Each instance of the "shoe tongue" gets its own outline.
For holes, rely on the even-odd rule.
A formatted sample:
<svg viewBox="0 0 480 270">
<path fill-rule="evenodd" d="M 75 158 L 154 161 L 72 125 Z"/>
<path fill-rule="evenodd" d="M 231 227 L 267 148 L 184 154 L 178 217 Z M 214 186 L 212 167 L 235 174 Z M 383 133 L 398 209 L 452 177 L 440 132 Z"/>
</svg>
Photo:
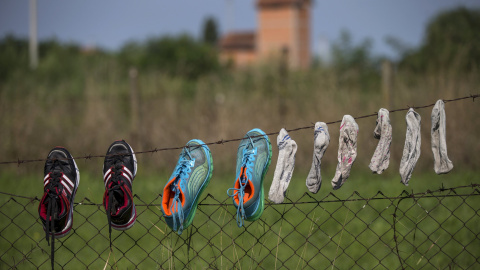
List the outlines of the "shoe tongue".
<svg viewBox="0 0 480 270">
<path fill-rule="evenodd" d="M 51 204 L 55 203 L 53 202 L 55 199 L 56 203 L 56 207 L 55 211 L 52 211 L 52 217 L 55 217 L 54 212 L 56 212 L 56 217 L 57 219 L 61 217 L 64 213 L 62 211 L 62 198 L 60 196 L 56 196 L 51 198 L 50 202 L 47 203 Z M 63 210 L 65 210 L 64 208 Z"/>
<path fill-rule="evenodd" d="M 242 184 L 244 184 L 248 182 L 248 178 L 245 170 L 240 176 L 240 179 L 239 179 Z"/>
<path fill-rule="evenodd" d="M 111 213 L 116 214 L 119 207 L 123 206 L 123 200 L 120 198 L 123 198 L 123 192 L 120 190 L 114 190 L 112 196 L 112 202 L 110 210 L 111 208 Z"/>
<path fill-rule="evenodd" d="M 177 189 L 180 190 L 180 183 L 181 177 L 180 179 L 180 175 L 179 173 L 176 177 L 176 180 L 172 182 L 171 187 L 170 186 L 171 190 L 171 191 L 175 192 Z"/>
</svg>

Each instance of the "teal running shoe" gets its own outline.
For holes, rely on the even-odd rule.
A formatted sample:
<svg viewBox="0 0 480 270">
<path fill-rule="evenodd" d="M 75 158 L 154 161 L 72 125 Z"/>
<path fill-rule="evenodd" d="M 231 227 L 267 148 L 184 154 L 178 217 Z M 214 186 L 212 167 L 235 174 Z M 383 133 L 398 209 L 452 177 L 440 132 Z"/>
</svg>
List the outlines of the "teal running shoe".
<svg viewBox="0 0 480 270">
<path fill-rule="evenodd" d="M 227 194 L 233 199 L 233 203 L 237 210 L 236 219 L 238 227 L 242 227 L 244 220 L 251 221 L 259 219 L 263 212 L 264 208 L 264 194 L 263 181 L 271 162 L 272 150 L 271 144 L 267 135 L 261 129 L 253 129 L 247 133 L 240 143 L 237 153 L 236 179 L 233 188 L 228 189 Z"/>
<path fill-rule="evenodd" d="M 200 140 L 195 139 L 188 142 L 182 151 L 174 171 L 171 176 L 164 189 L 162 200 L 162 211 L 167 225 L 179 234 L 191 224 L 195 215 L 199 199 L 201 194 L 207 186 L 210 180 L 213 170 L 213 161 L 211 153 L 208 147 Z"/>
</svg>

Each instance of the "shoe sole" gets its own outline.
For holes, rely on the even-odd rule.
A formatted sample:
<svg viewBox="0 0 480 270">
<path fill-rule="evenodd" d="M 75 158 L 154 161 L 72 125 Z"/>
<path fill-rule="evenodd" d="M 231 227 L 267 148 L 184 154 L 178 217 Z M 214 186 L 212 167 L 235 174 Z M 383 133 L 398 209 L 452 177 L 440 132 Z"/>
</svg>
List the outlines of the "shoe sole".
<svg viewBox="0 0 480 270">
<path fill-rule="evenodd" d="M 112 228 L 113 228 L 120 231 L 124 231 L 131 228 L 135 223 L 136 221 L 137 214 L 136 209 L 134 204 L 133 203 L 134 210 L 135 210 L 130 219 L 127 223 L 128 224 L 123 225 L 119 225 L 112 222 L 110 223 Z"/>
<path fill-rule="evenodd" d="M 186 229 L 193 221 L 198 205 L 199 200 L 201 195 L 208 185 L 213 174 L 213 158 L 211 152 L 208 147 L 207 147 L 203 141 L 196 139 L 192 140 L 188 142 L 196 142 L 201 145 L 201 146 L 206 153 L 207 154 L 208 152 L 207 158 L 207 162 L 212 165 L 210 166 L 206 181 L 203 184 L 195 198 L 192 207 L 192 209 L 189 214 L 185 220 L 184 225 L 184 229 Z"/>
<path fill-rule="evenodd" d="M 117 230 L 122 231 L 126 230 L 130 228 L 134 225 L 136 221 L 137 213 L 134 202 L 132 200 L 132 205 L 134 210 L 129 221 L 125 224 L 116 224 L 112 222 L 110 222 L 110 223 L 112 227 L 113 228 Z M 133 150 L 129 144 L 124 141 L 120 140 L 118 140 L 113 143 L 118 142 L 122 142 L 126 144 L 129 148 L 132 153 L 132 155 L 134 163 L 134 167 L 133 178 L 135 178 L 137 171 L 137 161 L 136 156 Z M 132 179 L 132 191 L 133 189 L 133 183 L 134 179 Z"/>
<path fill-rule="evenodd" d="M 56 239 L 61 238 L 67 235 L 71 230 L 73 223 L 74 201 L 76 193 L 77 190 L 80 182 L 80 175 L 79 170 L 75 161 L 73 157 L 68 151 L 66 148 L 62 147 L 55 147 L 58 149 L 64 149 L 67 155 L 67 158 L 71 158 L 75 167 L 76 175 L 76 180 L 77 178 L 76 184 L 74 190 L 72 194 L 72 198 L 71 209 L 66 227 L 65 229 L 60 232 L 56 233 L 53 234 Z"/>
<path fill-rule="evenodd" d="M 271 162 L 272 152 L 272 148 L 271 143 L 266 133 L 259 129 L 254 129 L 250 131 L 247 134 L 251 132 L 257 132 L 261 134 L 266 139 L 268 146 L 268 160 L 264 167 L 264 168 L 261 179 L 261 183 L 260 202 L 254 214 L 249 217 L 244 218 L 247 221 L 254 221 L 260 218 L 263 213 L 264 209 L 264 189 L 263 184 L 265 176 L 267 173 Z"/>
</svg>

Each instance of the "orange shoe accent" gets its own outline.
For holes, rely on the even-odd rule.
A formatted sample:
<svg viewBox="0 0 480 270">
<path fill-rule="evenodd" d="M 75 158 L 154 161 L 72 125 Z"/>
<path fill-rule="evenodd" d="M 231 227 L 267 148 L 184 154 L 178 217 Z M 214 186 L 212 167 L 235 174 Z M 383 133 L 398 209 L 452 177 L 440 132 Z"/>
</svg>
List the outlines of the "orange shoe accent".
<svg viewBox="0 0 480 270">
<path fill-rule="evenodd" d="M 248 178 L 247 181 L 244 191 L 245 195 L 244 193 L 243 203 L 245 203 L 251 199 L 252 198 L 255 191 L 255 189 L 253 184 Z M 240 184 L 240 177 L 236 180 L 234 188 L 236 189 L 240 189 L 241 185 Z M 238 192 L 237 192 L 234 197 L 234 199 L 238 206 L 239 203 Z M 246 167 L 242 167 L 241 170 L 240 176 L 242 176 L 242 174 L 246 174 Z"/>
<path fill-rule="evenodd" d="M 172 207 L 174 196 L 175 198 L 175 194 L 171 189 L 171 185 L 173 185 L 173 182 L 178 178 L 174 177 L 169 182 L 165 187 L 164 190 L 162 200 L 162 207 L 165 214 L 170 216 L 173 213 L 170 211 L 171 205 Z M 185 202 L 185 197 L 183 192 L 180 188 L 180 193 L 179 197 L 183 208 Z"/>
</svg>

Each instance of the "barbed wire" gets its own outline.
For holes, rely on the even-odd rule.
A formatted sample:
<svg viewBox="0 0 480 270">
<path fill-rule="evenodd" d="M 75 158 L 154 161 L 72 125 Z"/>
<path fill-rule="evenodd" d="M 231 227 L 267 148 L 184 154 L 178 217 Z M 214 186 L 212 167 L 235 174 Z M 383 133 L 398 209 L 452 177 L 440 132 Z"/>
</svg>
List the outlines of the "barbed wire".
<svg viewBox="0 0 480 270">
<path fill-rule="evenodd" d="M 47 158 L 20 160 L 18 157 L 17 160 L 11 161 L 6 161 L 0 162 L 0 165 L 17 164 L 17 166 L 26 163 L 40 162 L 44 162 L 48 160 Z M 135 152 L 135 155 L 141 154 L 154 153 L 164 151 L 179 150 L 184 148 L 187 146 L 177 146 L 179 147 L 174 147 L 156 148 L 149 150 Z M 244 137 L 240 138 L 228 139 L 226 140 L 222 139 L 217 141 L 201 144 L 201 146 L 216 145 L 222 145 L 227 143 L 240 141 L 244 139 Z M 408 106 L 408 104 L 406 108 L 400 108 L 388 111 L 391 113 L 403 111 L 406 111 L 410 109 L 420 109 L 432 107 L 436 104 L 434 103 L 431 104 L 418 106 Z M 120 155 L 124 156 L 129 154 L 115 154 L 111 155 L 89 155 L 72 157 L 77 160 L 82 159 L 89 160 L 93 158 L 103 158 L 111 156 L 115 156 Z M 444 103 L 454 102 L 472 98 L 473 103 L 476 98 L 480 97 L 480 94 L 471 95 L 457 98 L 453 99 L 442 99 Z M 313 123 L 312 125 L 305 126 L 291 129 L 286 129 L 287 132 L 294 132 L 307 129 L 311 129 L 315 127 Z M 355 119 L 361 119 L 366 118 L 373 117 L 377 116 L 377 112 L 361 116 L 353 117 Z M 341 123 L 342 119 L 338 120 L 326 122 L 327 125 L 338 123 Z M 280 133 L 277 131 L 275 132 L 266 133 L 267 136 L 277 135 Z M 264 135 L 258 135 L 256 136 L 250 136 L 252 138 L 260 137 Z M 73 158 L 65 158 L 61 160 L 68 160 Z"/>
</svg>

